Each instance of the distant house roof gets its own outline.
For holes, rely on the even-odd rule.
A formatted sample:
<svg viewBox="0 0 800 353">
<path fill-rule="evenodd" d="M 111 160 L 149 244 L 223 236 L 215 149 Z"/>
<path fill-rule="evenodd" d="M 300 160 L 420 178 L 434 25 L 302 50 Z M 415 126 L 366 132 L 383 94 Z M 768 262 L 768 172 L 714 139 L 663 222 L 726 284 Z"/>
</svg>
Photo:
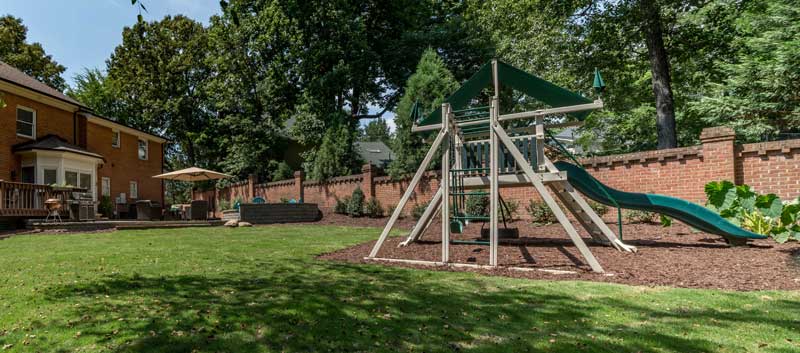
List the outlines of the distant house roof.
<svg viewBox="0 0 800 353">
<path fill-rule="evenodd" d="M 376 142 L 356 142 L 355 145 L 356 150 L 364 161 L 377 166 L 385 167 L 390 161 L 394 159 L 394 153 L 385 143 L 378 141 Z"/>
<path fill-rule="evenodd" d="M 74 99 L 67 96 L 61 92 L 39 81 L 16 68 L 1 61 L 0 62 L 0 80 L 6 81 L 13 84 L 24 87 L 37 92 L 51 97 L 80 107 L 84 107 L 84 105 Z"/>
<path fill-rule="evenodd" d="M 19 144 L 13 146 L 11 151 L 18 152 L 40 150 L 56 151 L 61 152 L 68 152 L 101 159 L 105 159 L 101 155 L 94 153 L 75 145 L 70 144 L 64 139 L 55 135 L 47 135 L 39 139 Z"/>
<path fill-rule="evenodd" d="M 27 89 L 36 92 L 63 102 L 77 106 L 80 110 L 91 114 L 100 119 L 105 120 L 117 125 L 135 130 L 142 133 L 161 139 L 165 139 L 161 136 L 154 134 L 135 128 L 129 126 L 116 121 L 110 118 L 99 115 L 93 112 L 92 109 L 80 102 L 45 84 L 16 68 L 4 62 L 0 61 L 0 81 L 4 81 Z"/>
</svg>

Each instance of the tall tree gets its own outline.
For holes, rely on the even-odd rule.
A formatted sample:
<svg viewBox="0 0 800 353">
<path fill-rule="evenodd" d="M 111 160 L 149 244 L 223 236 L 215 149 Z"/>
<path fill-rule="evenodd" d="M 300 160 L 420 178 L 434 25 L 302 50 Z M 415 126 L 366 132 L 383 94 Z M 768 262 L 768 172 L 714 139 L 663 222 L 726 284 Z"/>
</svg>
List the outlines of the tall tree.
<svg viewBox="0 0 800 353">
<path fill-rule="evenodd" d="M 397 178 L 416 170 L 427 152 L 430 146 L 424 142 L 423 136 L 412 132 L 412 109 L 417 103 L 425 115 L 433 111 L 453 92 L 458 88 L 458 84 L 453 75 L 446 67 L 441 57 L 433 49 L 428 49 L 423 54 L 418 63 L 416 71 L 409 79 L 405 88 L 405 92 L 398 105 L 395 121 L 397 127 L 394 148 L 397 158 L 391 162 L 388 169 L 390 176 Z"/>
<path fill-rule="evenodd" d="M 0 60 L 14 67 L 48 85 L 60 91 L 66 90 L 66 83 L 61 74 L 67 69 L 59 64 L 49 55 L 45 51 L 40 43 L 27 43 L 27 29 L 20 18 L 16 18 L 10 15 L 0 17 Z"/>
<path fill-rule="evenodd" d="M 205 63 L 209 55 L 208 38 L 202 25 L 181 15 L 152 22 L 140 22 L 123 30 L 123 39 L 108 61 L 108 81 L 113 88 L 119 104 L 116 118 L 122 122 L 144 130 L 162 134 L 174 142 L 170 154 L 180 158 L 171 160 L 177 164 L 206 165 L 218 159 L 216 131 L 212 113 L 208 108 L 203 82 L 212 73 Z"/>
<path fill-rule="evenodd" d="M 651 69 L 653 92 L 655 97 L 658 144 L 658 149 L 677 148 L 677 138 L 674 103 L 672 90 L 669 60 L 662 33 L 661 9 L 657 0 L 638 0 L 638 7 L 641 14 L 641 28 L 644 33 Z"/>
<path fill-rule="evenodd" d="M 378 118 L 369 122 L 363 129 L 363 135 L 359 138 L 363 141 L 377 141 L 384 142 L 387 146 L 391 146 L 392 140 L 392 134 L 386 120 L 382 118 Z"/>
<path fill-rule="evenodd" d="M 67 89 L 67 95 L 77 100 L 91 108 L 95 113 L 109 117 L 115 117 L 120 114 L 117 102 L 117 95 L 104 72 L 99 69 L 90 69 L 86 68 L 84 71 L 75 75 L 73 86 Z"/>
</svg>

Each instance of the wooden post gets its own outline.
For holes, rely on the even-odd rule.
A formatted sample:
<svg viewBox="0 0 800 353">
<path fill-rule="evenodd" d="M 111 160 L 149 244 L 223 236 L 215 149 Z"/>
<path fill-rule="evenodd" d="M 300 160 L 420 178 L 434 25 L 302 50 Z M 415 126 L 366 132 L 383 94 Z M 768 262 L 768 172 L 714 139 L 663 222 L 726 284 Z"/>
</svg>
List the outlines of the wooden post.
<svg viewBox="0 0 800 353">
<path fill-rule="evenodd" d="M 490 215 L 490 266 L 497 266 L 497 256 L 499 239 L 498 238 L 498 222 L 499 202 L 498 167 L 499 148 L 498 135 L 494 133 L 493 128 L 498 125 L 499 107 L 499 83 L 497 61 L 496 59 L 492 61 L 492 70 L 494 90 L 494 94 L 490 106 L 490 129 L 489 133 L 490 137 L 490 153 L 489 157 L 490 161 L 490 205 L 489 209 Z"/>
<path fill-rule="evenodd" d="M 501 126 L 492 126 L 498 137 L 507 148 L 533 184 L 537 191 L 548 206 L 552 211 L 582 255 L 587 261 L 594 272 L 603 273 L 604 271 L 602 267 L 585 244 L 563 211 L 558 205 L 543 183 L 541 178 L 525 160 L 520 151 L 513 144 L 510 138 Z"/>
<path fill-rule="evenodd" d="M 438 149 L 442 143 L 447 134 L 444 129 L 440 131 L 411 181 L 382 232 L 378 240 L 371 251 L 368 257 L 373 258 L 377 256 L 377 254 L 386 238 L 396 222 L 419 182 Z"/>
<path fill-rule="evenodd" d="M 441 185 L 427 206 L 426 209 L 409 235 L 406 240 L 399 244 L 399 246 L 406 246 L 420 237 L 434 217 L 434 213 L 438 210 L 441 202 L 442 194 Z"/>
<path fill-rule="evenodd" d="M 446 137 L 442 144 L 442 163 L 440 189 L 442 190 L 441 213 L 441 222 L 442 232 L 441 236 L 442 242 L 442 246 L 441 255 L 443 264 L 449 262 L 449 250 L 450 232 L 449 223 L 450 185 L 450 149 L 449 151 L 451 138 L 450 133 L 450 105 L 445 102 L 442 106 L 442 126 Z"/>
</svg>

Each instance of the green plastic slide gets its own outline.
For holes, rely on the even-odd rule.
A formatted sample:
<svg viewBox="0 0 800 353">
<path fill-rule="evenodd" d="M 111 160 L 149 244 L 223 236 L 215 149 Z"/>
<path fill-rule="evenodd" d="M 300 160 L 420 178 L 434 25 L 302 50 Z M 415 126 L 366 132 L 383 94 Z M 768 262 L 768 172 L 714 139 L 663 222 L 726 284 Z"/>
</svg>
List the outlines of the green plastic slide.
<svg viewBox="0 0 800 353">
<path fill-rule="evenodd" d="M 560 161 L 554 164 L 559 170 L 567 172 L 568 180 L 573 187 L 593 200 L 614 207 L 614 202 L 605 195 L 610 195 L 622 208 L 639 210 L 659 213 L 679 220 L 701 231 L 722 236 L 732 242 L 744 239 L 763 239 L 768 237 L 745 230 L 724 219 L 716 213 L 700 205 L 680 199 L 663 195 L 625 192 L 614 189 L 602 184 L 582 168 L 566 162 Z M 601 186 L 606 189 L 606 193 L 599 189 Z"/>
</svg>

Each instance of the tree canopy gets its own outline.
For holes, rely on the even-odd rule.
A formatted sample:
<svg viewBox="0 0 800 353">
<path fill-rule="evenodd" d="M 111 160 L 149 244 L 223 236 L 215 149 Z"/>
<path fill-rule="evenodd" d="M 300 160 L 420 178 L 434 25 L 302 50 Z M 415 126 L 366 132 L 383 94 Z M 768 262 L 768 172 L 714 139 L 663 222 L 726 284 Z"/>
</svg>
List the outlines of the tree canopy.
<svg viewBox="0 0 800 353">
<path fill-rule="evenodd" d="M 22 19 L 14 17 L 10 15 L 0 17 L 0 60 L 16 68 L 42 82 L 60 91 L 67 89 L 66 80 L 60 75 L 67 69 L 52 58 L 52 56 L 47 54 L 40 43 L 27 43 L 27 27 L 24 26 Z"/>
</svg>

